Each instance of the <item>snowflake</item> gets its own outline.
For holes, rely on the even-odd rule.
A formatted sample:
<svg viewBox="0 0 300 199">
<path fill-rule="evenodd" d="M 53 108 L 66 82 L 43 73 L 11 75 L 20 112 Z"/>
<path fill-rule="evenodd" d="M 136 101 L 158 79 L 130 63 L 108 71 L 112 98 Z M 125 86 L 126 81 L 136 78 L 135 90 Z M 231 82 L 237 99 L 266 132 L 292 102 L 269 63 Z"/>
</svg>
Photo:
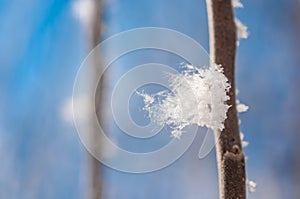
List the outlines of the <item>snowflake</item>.
<svg viewBox="0 0 300 199">
<path fill-rule="evenodd" d="M 144 109 L 148 114 L 150 119 L 154 122 L 160 125 L 166 125 L 170 127 L 172 136 L 178 138 L 182 135 L 183 130 L 186 126 L 195 124 L 199 126 L 222 130 L 224 129 L 224 122 L 226 118 L 226 112 L 230 106 L 225 103 L 229 98 L 227 93 L 231 87 L 226 77 L 223 73 L 223 68 L 219 65 L 213 64 L 207 69 L 201 69 L 191 65 L 185 65 L 181 74 L 169 74 L 170 78 L 170 85 L 171 91 L 162 91 L 153 95 L 138 92 L 139 95 L 143 97 L 145 105 Z"/>
</svg>

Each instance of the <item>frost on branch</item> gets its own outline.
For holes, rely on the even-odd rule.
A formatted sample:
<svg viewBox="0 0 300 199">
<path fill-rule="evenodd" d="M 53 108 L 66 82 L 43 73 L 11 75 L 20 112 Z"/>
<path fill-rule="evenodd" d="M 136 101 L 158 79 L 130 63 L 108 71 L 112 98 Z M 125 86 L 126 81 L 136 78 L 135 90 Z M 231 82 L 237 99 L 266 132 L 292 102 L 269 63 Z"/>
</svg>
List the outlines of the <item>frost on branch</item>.
<svg viewBox="0 0 300 199">
<path fill-rule="evenodd" d="M 202 69 L 189 65 L 185 65 L 182 72 L 179 74 L 168 74 L 169 78 L 171 91 L 165 90 L 152 95 L 147 94 L 143 92 L 138 94 L 143 97 L 145 105 L 144 109 L 148 114 L 150 119 L 154 122 L 160 125 L 168 125 L 171 129 L 172 136 L 179 138 L 183 132 L 184 127 L 195 124 L 199 126 L 222 130 L 224 129 L 224 122 L 226 118 L 226 113 L 229 107 L 225 102 L 230 99 L 227 93 L 231 87 L 226 77 L 223 73 L 223 68 L 219 65 L 213 64 L 207 69 Z"/>
<path fill-rule="evenodd" d="M 242 39 L 247 39 L 249 35 L 248 31 L 248 27 L 242 23 L 239 19 L 235 18 L 235 23 L 237 31 L 237 39 L 238 37 L 237 43 L 237 47 L 239 44 L 239 40 Z M 240 1 L 241 0 L 231 0 L 232 2 L 232 6 L 235 8 L 241 8 L 245 7 L 243 5 Z"/>
<path fill-rule="evenodd" d="M 249 180 L 247 180 L 246 184 L 247 184 L 249 192 L 251 192 L 252 193 L 256 191 L 257 184 L 253 181 Z"/>
<path fill-rule="evenodd" d="M 241 0 L 232 0 L 232 4 L 234 8 L 243 8 L 243 4 L 239 1 Z"/>
<path fill-rule="evenodd" d="M 241 131 L 240 133 L 240 137 L 242 142 L 242 147 L 247 147 L 249 144 L 249 142 L 244 140 L 244 135 Z"/>
<path fill-rule="evenodd" d="M 241 21 L 236 18 L 235 21 L 236 26 L 237 30 L 237 35 L 238 39 L 247 39 L 249 35 L 248 31 L 248 27 L 241 22 Z"/>
<path fill-rule="evenodd" d="M 236 100 L 236 108 L 238 113 L 246 112 L 249 108 L 247 105 L 243 104 L 238 100 Z M 241 132 L 240 131 L 240 136 L 242 143 L 242 147 L 247 147 L 249 144 L 249 142 L 245 141 L 244 138 L 245 137 L 243 133 Z M 236 95 L 238 94 L 238 90 L 236 90 Z M 241 120 L 239 120 L 239 125 L 241 124 Z"/>
<path fill-rule="evenodd" d="M 238 100 L 236 100 L 236 104 L 237 112 L 242 113 L 243 112 L 245 112 L 250 108 L 246 105 L 239 102 L 241 101 Z"/>
</svg>

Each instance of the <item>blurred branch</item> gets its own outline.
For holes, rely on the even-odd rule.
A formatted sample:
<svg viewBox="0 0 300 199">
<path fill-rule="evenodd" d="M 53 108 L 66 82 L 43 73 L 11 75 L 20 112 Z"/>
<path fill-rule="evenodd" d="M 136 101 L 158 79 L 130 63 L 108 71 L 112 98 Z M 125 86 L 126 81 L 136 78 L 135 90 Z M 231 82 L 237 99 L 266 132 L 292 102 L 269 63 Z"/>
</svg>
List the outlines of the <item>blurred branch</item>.
<svg viewBox="0 0 300 199">
<path fill-rule="evenodd" d="M 101 167 L 101 163 L 95 158 L 91 155 L 89 153 L 89 163 L 90 179 L 90 183 L 89 198 L 92 199 L 100 199 L 102 198 L 103 188 L 102 176 Z M 94 9 L 91 16 L 90 33 L 90 48 L 92 49 L 97 46 L 101 39 L 102 23 L 102 0 L 92 0 L 93 2 L 93 8 L 91 9 Z M 95 103 L 96 109 L 97 111 L 101 105 L 101 101 L 103 93 L 101 86 L 99 91 L 97 88 Z M 101 57 L 97 57 L 94 61 L 94 70 L 98 70 L 98 67 L 101 67 Z M 95 78 L 97 79 L 99 77 L 95 77 L 96 72 L 92 74 L 90 74 L 91 78 Z M 98 119 L 99 121 L 99 116 Z M 101 143 L 96 143 L 99 144 Z"/>
<path fill-rule="evenodd" d="M 245 161 L 244 154 L 242 150 L 239 127 L 236 107 L 235 84 L 235 69 L 236 39 L 236 27 L 234 21 L 234 15 L 231 0 L 207 0 L 207 6 L 209 23 L 210 45 L 210 53 L 212 61 L 218 64 L 221 64 L 224 69 L 224 73 L 231 84 L 231 88 L 229 92 L 230 100 L 226 101 L 230 107 L 227 113 L 227 118 L 225 121 L 225 129 L 220 133 L 217 129 L 215 132 L 215 137 L 219 139 L 216 146 L 217 159 L 219 179 L 220 199 L 228 199 L 237 198 L 242 199 L 246 198 L 245 179 Z"/>
<path fill-rule="evenodd" d="M 288 106 L 286 109 L 293 112 L 291 114 L 290 112 L 292 132 L 296 134 L 292 135 L 295 139 L 293 151 L 290 155 L 292 156 L 292 162 L 288 162 L 289 166 L 291 165 L 291 171 L 293 182 L 292 182 L 294 190 L 292 198 L 295 199 L 300 199 L 300 191 L 298 188 L 300 185 L 300 157 L 298 153 L 300 150 L 300 145 L 296 143 L 298 143 L 300 139 L 300 122 L 299 107 L 300 97 L 298 85 L 300 77 L 300 58 L 299 54 L 300 50 L 300 41 L 299 37 L 300 31 L 300 1 L 291 3 L 288 11 L 289 15 L 288 16 L 291 22 L 291 38 L 292 46 L 296 64 L 292 64 L 292 71 L 293 75 L 291 81 L 291 88 L 292 92 L 291 97 L 292 99 Z"/>
</svg>

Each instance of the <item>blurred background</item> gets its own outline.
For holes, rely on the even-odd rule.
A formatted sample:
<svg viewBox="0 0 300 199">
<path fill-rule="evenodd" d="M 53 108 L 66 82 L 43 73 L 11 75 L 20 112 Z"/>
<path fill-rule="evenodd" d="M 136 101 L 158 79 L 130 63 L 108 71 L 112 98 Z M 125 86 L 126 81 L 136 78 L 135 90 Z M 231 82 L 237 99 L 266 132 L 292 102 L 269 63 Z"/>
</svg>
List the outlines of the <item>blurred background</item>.
<svg viewBox="0 0 300 199">
<path fill-rule="evenodd" d="M 104 199 L 167 198 L 181 199 L 218 198 L 218 185 L 215 155 L 213 150 L 204 160 L 199 160 L 197 156 L 203 135 L 199 134 L 189 150 L 180 159 L 170 166 L 159 171 L 143 174 L 132 174 L 116 171 L 93 161 L 80 141 L 72 120 L 72 106 L 71 102 L 73 85 L 77 71 L 90 50 L 98 41 L 103 40 L 117 33 L 134 28 L 150 26 L 174 29 L 193 38 L 209 52 L 206 5 L 204 0 L 143 0 L 104 0 L 96 11 L 92 0 L 1 0 L 0 9 L 0 178 L 0 199 L 40 199 L 89 198 L 93 171 L 99 175 L 93 183 L 101 183 L 101 194 Z M 296 0 L 244 0 L 244 9 L 235 9 L 236 16 L 249 28 L 249 38 L 240 42 L 237 55 L 236 79 L 239 92 L 238 98 L 251 108 L 240 116 L 241 122 L 241 130 L 250 144 L 245 149 L 247 159 L 247 177 L 257 183 L 257 191 L 249 194 L 249 198 L 300 198 L 300 143 L 300 118 L 299 109 L 300 95 L 298 87 L 300 83 L 300 2 Z M 106 72 L 106 80 L 103 89 L 109 92 L 120 77 L 131 68 L 141 63 L 156 62 L 172 65 L 180 64 L 182 60 L 171 54 L 148 50 L 148 51 L 131 53 L 114 62 Z M 107 127 L 114 133 L 109 136 L 120 146 L 132 151 L 150 151 L 163 145 L 169 138 L 166 132 L 158 138 L 146 142 L 130 138 L 122 133 L 113 122 L 108 109 L 104 113 Z M 130 110 L 136 123 L 147 124 L 148 120 L 142 110 L 141 99 L 133 95 Z M 96 17 L 102 24 L 101 29 L 90 19 L 102 12 L 101 17 Z M 103 102 L 109 104 L 109 98 L 104 98 Z"/>
</svg>

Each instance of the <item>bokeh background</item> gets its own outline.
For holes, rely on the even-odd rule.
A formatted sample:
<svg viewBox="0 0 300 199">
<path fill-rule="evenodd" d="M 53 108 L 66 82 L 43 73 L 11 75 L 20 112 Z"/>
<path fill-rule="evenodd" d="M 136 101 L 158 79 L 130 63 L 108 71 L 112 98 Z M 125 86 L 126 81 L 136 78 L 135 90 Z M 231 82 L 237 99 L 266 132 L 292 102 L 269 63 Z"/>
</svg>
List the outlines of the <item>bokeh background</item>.
<svg viewBox="0 0 300 199">
<path fill-rule="evenodd" d="M 78 68 L 89 52 L 88 27 L 84 25 L 76 10 L 77 0 L 1 0 L 0 7 L 0 190 L 0 198 L 7 199 L 87 198 L 89 183 L 89 167 L 88 155 L 76 132 L 70 112 L 73 84 Z M 250 107 L 249 111 L 240 115 L 241 129 L 250 145 L 244 150 L 247 156 L 247 177 L 257 183 L 256 193 L 249 193 L 249 198 L 270 198 L 274 199 L 287 198 L 300 198 L 300 155 L 300 120 L 299 107 L 300 97 L 298 85 L 300 84 L 300 2 L 296 0 L 244 0 L 244 9 L 235 9 L 236 16 L 249 28 L 249 38 L 241 41 L 238 49 L 236 75 L 239 99 Z M 204 160 L 199 160 L 197 156 L 202 138 L 200 134 L 189 150 L 177 162 L 162 170 L 145 174 L 131 174 L 119 172 L 103 166 L 101 180 L 104 186 L 103 199 L 163 198 L 186 199 L 207 198 L 218 198 L 217 173 L 214 150 Z M 206 6 L 205 0 L 143 0 L 103 0 L 103 23 L 102 40 L 122 31 L 146 26 L 163 27 L 173 29 L 188 35 L 197 41 L 208 51 L 209 47 Z M 107 73 L 111 84 L 106 87 L 111 88 L 120 76 L 137 64 L 158 61 L 173 65 L 181 62 L 175 56 L 156 52 L 143 52 L 151 55 L 136 52 L 125 57 L 113 64 Z M 133 151 L 144 145 L 141 141 L 133 140 L 126 136 L 111 122 L 112 128 L 115 135 L 111 136 L 123 147 Z M 141 104 L 136 98 L 136 106 L 132 105 L 131 109 L 137 123 L 148 123 L 141 110 Z M 160 146 L 162 141 L 156 138 L 154 144 L 149 140 L 143 150 L 153 149 L 154 145 Z M 165 142 L 169 136 L 162 135 Z"/>
</svg>

